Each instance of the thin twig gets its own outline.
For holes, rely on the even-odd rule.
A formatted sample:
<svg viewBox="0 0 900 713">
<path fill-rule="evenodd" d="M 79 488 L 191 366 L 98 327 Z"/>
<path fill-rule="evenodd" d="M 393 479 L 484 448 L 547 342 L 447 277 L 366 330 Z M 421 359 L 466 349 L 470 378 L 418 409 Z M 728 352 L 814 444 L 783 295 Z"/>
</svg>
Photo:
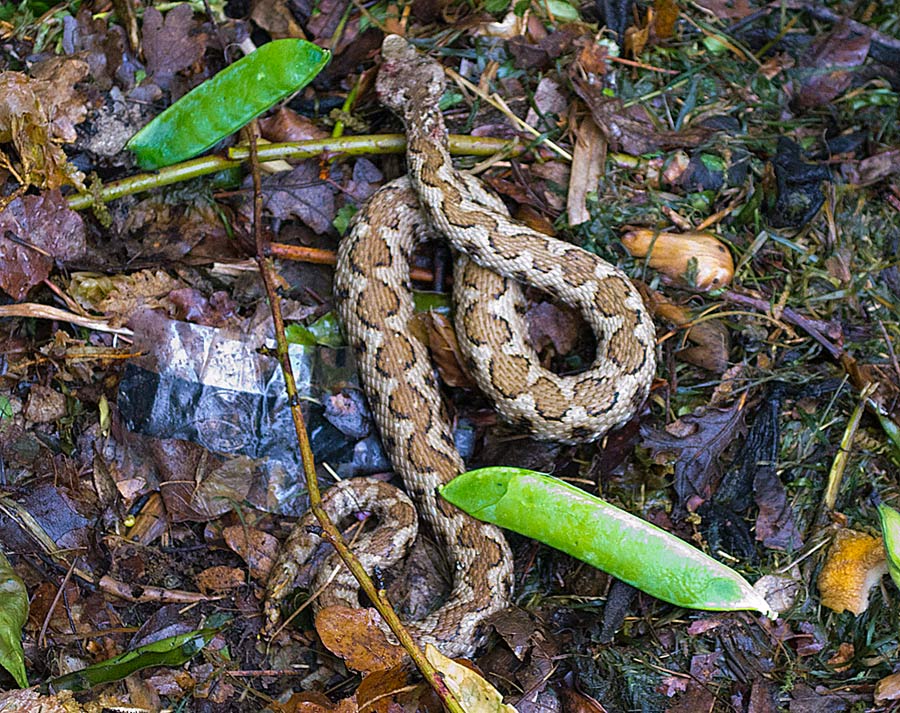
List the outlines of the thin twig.
<svg viewBox="0 0 900 713">
<path fill-rule="evenodd" d="M 262 202 L 261 182 L 255 139 L 251 132 L 249 150 L 254 190 L 254 231 L 257 253 L 256 257 L 271 309 L 276 341 L 275 355 L 282 369 L 310 499 L 310 508 L 322 528 L 321 539 L 332 545 L 393 633 L 407 652 L 424 678 L 429 683 L 450 713 L 466 713 L 447 686 L 438 671 L 431 665 L 405 628 L 388 600 L 385 592 L 376 587 L 357 558 L 347 546 L 339 530 L 331 521 L 323 507 L 317 479 L 314 459 L 288 354 L 288 347 L 271 253 L 261 228 Z M 251 131 L 256 127 L 253 121 Z"/>
</svg>

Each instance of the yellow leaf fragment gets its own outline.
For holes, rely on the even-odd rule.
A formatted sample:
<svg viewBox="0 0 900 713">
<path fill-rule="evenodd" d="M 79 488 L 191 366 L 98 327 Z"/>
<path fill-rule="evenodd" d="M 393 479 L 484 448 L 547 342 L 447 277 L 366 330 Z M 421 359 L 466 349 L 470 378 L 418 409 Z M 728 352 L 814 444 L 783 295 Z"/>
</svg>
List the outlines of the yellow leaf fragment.
<svg viewBox="0 0 900 713">
<path fill-rule="evenodd" d="M 426 644 L 425 654 L 430 663 L 441 673 L 448 688 L 453 694 L 467 713 L 517 713 L 516 707 L 502 703 L 502 696 L 491 684 L 474 671 L 441 654 L 432 644 Z"/>
<path fill-rule="evenodd" d="M 731 282 L 734 272 L 734 265 L 732 257 L 726 246 L 712 234 L 703 232 L 691 232 L 680 234 L 662 232 L 646 229 L 635 229 L 622 236 L 622 243 L 632 256 L 638 258 L 649 257 L 648 264 L 672 280 L 689 284 L 699 290 L 721 289 Z"/>
<path fill-rule="evenodd" d="M 867 609 L 870 589 L 877 585 L 887 570 L 886 558 L 882 538 L 851 530 L 840 530 L 835 537 L 817 582 L 821 597 L 821 604 L 838 612 L 848 610 L 857 616 Z"/>
</svg>

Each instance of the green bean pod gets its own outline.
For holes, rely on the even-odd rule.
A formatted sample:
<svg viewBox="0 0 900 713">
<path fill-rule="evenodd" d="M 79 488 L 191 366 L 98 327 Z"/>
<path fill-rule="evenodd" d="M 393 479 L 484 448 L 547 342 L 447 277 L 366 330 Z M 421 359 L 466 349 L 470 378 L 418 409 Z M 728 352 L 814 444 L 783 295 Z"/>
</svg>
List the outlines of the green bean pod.
<svg viewBox="0 0 900 713">
<path fill-rule="evenodd" d="M 606 572 L 657 598 L 682 607 L 714 611 L 755 610 L 772 618 L 776 616 L 765 600 L 741 575 L 679 538 L 590 494 L 551 476 L 520 468 L 490 467 L 461 474 L 441 489 L 442 496 L 474 517 L 514 531 L 559 549 Z"/>
<path fill-rule="evenodd" d="M 900 587 L 900 512 L 882 502 L 878 507 L 881 527 L 886 554 L 889 574 L 897 586 Z"/>
<path fill-rule="evenodd" d="M 161 168 L 196 156 L 239 129 L 289 95 L 299 90 L 314 78 L 330 59 L 330 52 L 304 40 L 282 39 L 269 42 L 226 68 L 182 97 L 135 134 L 126 145 L 135 155 L 140 166 L 147 170 Z"/>
</svg>

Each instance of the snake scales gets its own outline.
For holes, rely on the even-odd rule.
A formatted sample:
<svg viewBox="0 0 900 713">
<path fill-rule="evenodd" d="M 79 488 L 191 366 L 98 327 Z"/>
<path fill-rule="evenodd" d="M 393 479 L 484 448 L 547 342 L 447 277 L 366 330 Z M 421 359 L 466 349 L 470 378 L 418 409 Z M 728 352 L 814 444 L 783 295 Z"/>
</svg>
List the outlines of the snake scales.
<svg viewBox="0 0 900 713">
<path fill-rule="evenodd" d="M 653 325 L 636 290 L 621 271 L 587 251 L 534 231 L 512 220 L 502 202 L 471 176 L 453 169 L 447 146 L 447 133 L 438 102 L 445 88 L 441 65 L 419 54 L 399 35 L 385 38 L 377 87 L 380 100 L 402 117 L 407 129 L 409 175 L 384 186 L 358 214 L 340 249 L 334 292 L 345 333 L 357 352 L 363 383 L 385 446 L 410 495 L 454 566 L 453 586 L 444 604 L 424 619 L 409 625 L 417 639 L 433 642 L 448 655 L 469 655 L 479 642 L 484 619 L 506 606 L 512 585 L 512 556 L 501 531 L 464 514 L 440 498 L 436 489 L 465 469 L 442 409 L 441 397 L 425 346 L 408 333 L 413 311 L 407 259 L 417 241 L 438 237 L 448 240 L 457 254 L 454 287 L 457 336 L 478 383 L 508 420 L 531 427 L 539 436 L 568 442 L 591 440 L 629 419 L 646 397 L 655 365 Z M 534 351 L 526 342 L 522 291 L 517 282 L 529 283 L 581 311 L 598 338 L 597 356 L 589 371 L 563 378 L 540 367 Z M 396 532 L 378 528 L 355 546 L 367 568 L 377 562 L 366 553 L 374 547 L 396 555 L 402 538 L 415 537 L 415 516 L 402 509 L 403 493 L 372 479 L 353 479 L 329 488 L 324 499 L 335 518 L 367 507 L 384 520 L 395 520 Z M 271 625 L 278 617 L 276 602 L 292 584 L 301 563 L 319 542 L 305 519 L 298 523 L 270 577 L 268 613 Z M 320 600 L 320 604 L 356 601 L 355 585 L 342 585 Z"/>
</svg>

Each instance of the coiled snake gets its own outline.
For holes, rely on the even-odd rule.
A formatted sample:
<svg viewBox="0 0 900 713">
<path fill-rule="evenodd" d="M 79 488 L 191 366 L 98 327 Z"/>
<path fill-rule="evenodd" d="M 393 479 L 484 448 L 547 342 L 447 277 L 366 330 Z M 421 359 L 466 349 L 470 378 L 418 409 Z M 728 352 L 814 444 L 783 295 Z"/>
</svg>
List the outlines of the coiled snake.
<svg viewBox="0 0 900 713">
<path fill-rule="evenodd" d="M 473 177 L 452 168 L 439 101 L 444 90 L 444 74 L 439 64 L 421 55 L 401 37 L 393 35 L 384 39 L 377 89 L 381 101 L 403 118 L 408 136 L 408 175 L 383 187 L 356 216 L 348 237 L 341 243 L 334 291 L 345 333 L 357 352 L 362 380 L 386 450 L 422 516 L 454 565 L 454 581 L 446 602 L 425 619 L 409 626 L 419 641 L 432 641 L 447 655 L 469 655 L 480 641 L 484 619 L 506 606 L 512 585 L 512 556 L 500 530 L 471 518 L 438 497 L 437 487 L 465 470 L 442 410 L 441 398 L 426 348 L 408 332 L 413 310 L 407 259 L 417 241 L 441 236 L 457 251 L 454 286 L 457 337 L 479 385 L 508 420 L 528 426 L 540 436 L 570 442 L 595 439 L 629 419 L 646 398 L 655 366 L 654 327 L 637 291 L 621 271 L 587 251 L 536 232 L 510 219 L 505 206 Z M 533 349 L 526 342 L 522 291 L 517 282 L 528 283 L 581 311 L 597 337 L 597 355 L 589 371 L 563 378 L 540 367 Z M 393 488 L 369 479 L 356 479 L 331 487 L 324 496 L 334 517 L 367 507 L 385 519 L 400 517 L 400 533 L 414 536 L 415 518 L 398 514 L 400 499 Z M 268 617 L 277 621 L 277 601 L 293 581 L 301 562 L 318 543 L 305 518 L 298 523 L 270 577 Z M 401 537 L 377 529 L 357 550 L 378 547 L 395 554 Z M 320 602 L 355 601 L 355 587 L 343 587 Z"/>
</svg>

